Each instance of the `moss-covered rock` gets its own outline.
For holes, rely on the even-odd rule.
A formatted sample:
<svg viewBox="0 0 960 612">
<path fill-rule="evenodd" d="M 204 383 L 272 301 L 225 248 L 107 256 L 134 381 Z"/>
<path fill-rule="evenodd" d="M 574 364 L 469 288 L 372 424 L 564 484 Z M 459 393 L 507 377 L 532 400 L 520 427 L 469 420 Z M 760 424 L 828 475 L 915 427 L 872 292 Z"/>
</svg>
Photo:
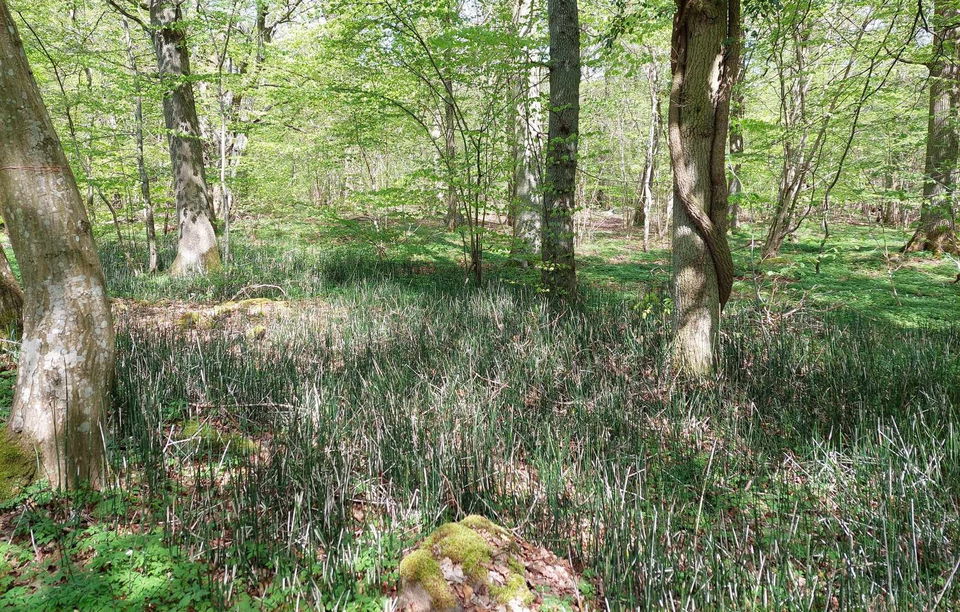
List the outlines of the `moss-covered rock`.
<svg viewBox="0 0 960 612">
<path fill-rule="evenodd" d="M 16 495 L 33 480 L 36 472 L 36 461 L 26 450 L 22 448 L 14 436 L 5 427 L 0 430 L 0 502 Z"/>
<path fill-rule="evenodd" d="M 430 609 L 439 609 L 444 610 L 456 608 L 457 602 L 453 589 L 447 584 L 437 560 L 433 558 L 431 552 L 425 549 L 418 549 L 406 556 L 399 565 L 399 572 L 402 580 L 408 589 L 419 589 L 423 591 L 416 593 L 415 598 L 420 601 L 429 600 Z"/>
<path fill-rule="evenodd" d="M 401 561 L 400 568 L 401 584 L 397 602 L 399 609 L 408 612 L 425 612 L 429 610 L 499 609 L 514 611 L 539 609 L 545 601 L 576 601 L 577 580 L 569 564 L 544 549 L 530 545 L 484 517 L 471 515 L 458 522 L 444 524 L 428 536 Z"/>
<path fill-rule="evenodd" d="M 234 456 L 248 455 L 257 451 L 257 446 L 253 441 L 238 433 L 221 432 L 208 424 L 195 420 L 184 422 L 180 437 L 189 449 L 195 452 L 218 454 L 225 451 Z"/>
<path fill-rule="evenodd" d="M 177 326 L 182 329 L 187 330 L 207 330 L 215 328 L 215 319 L 206 313 L 197 311 L 190 311 L 182 314 L 177 320 Z"/>
</svg>

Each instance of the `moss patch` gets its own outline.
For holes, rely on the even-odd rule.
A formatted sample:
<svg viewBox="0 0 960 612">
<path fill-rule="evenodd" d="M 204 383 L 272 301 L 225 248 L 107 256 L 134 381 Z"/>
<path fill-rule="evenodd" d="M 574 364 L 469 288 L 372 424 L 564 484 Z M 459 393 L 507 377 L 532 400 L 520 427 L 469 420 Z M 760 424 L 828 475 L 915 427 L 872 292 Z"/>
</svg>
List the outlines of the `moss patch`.
<svg viewBox="0 0 960 612">
<path fill-rule="evenodd" d="M 465 573 L 475 580 L 482 580 L 486 571 L 481 565 L 491 561 L 492 548 L 482 536 L 472 529 L 460 523 L 448 523 L 437 529 L 427 541 L 427 546 L 435 546 L 439 549 L 440 557 L 447 557 L 456 563 L 462 564 Z"/>
<path fill-rule="evenodd" d="M 11 498 L 32 481 L 36 471 L 36 461 L 20 445 L 7 429 L 3 428 L 0 432 L 0 501 Z"/>
<path fill-rule="evenodd" d="M 177 327 L 187 330 L 191 329 L 206 330 L 212 329 L 215 325 L 214 319 L 204 313 L 198 312 L 185 312 L 177 320 Z"/>
<path fill-rule="evenodd" d="M 219 454 L 227 450 L 229 454 L 236 456 L 250 454 L 257 451 L 256 444 L 241 434 L 231 433 L 223 433 L 208 424 L 194 420 L 185 422 L 181 433 L 181 440 L 191 440 L 189 445 L 192 450 L 199 452 Z"/>
<path fill-rule="evenodd" d="M 420 584 L 430 596 L 434 608 L 445 609 L 454 608 L 457 603 L 454 593 L 442 575 L 439 564 L 432 556 L 429 550 L 421 548 L 407 555 L 400 564 L 399 571 L 401 578 L 406 582 Z"/>
<path fill-rule="evenodd" d="M 516 601 L 528 606 L 534 601 L 535 597 L 528 587 L 526 580 L 522 572 L 517 574 L 515 571 L 506 576 L 505 585 L 490 584 L 490 591 L 495 600 L 503 604 L 507 604 L 512 601 Z"/>
</svg>

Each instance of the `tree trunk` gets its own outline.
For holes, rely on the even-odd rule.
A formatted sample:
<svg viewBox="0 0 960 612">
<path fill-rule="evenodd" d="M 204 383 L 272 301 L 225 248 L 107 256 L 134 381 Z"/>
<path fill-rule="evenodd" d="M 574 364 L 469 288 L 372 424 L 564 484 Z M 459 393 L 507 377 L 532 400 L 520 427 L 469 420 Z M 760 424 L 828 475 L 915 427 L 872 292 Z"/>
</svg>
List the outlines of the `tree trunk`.
<svg viewBox="0 0 960 612">
<path fill-rule="evenodd" d="M 0 199 L 25 288 L 23 334 L 17 384 L 8 427 L 23 445 L 38 452 L 44 474 L 54 488 L 72 488 L 81 484 L 102 485 L 104 473 L 103 420 L 114 367 L 114 334 L 104 280 L 84 206 L 77 185 L 27 62 L 18 33 L 4 0 L 0 0 L 0 103 Z"/>
<path fill-rule="evenodd" d="M 643 247 L 644 251 L 649 249 L 652 215 L 655 205 L 654 183 L 656 174 L 656 160 L 659 152 L 662 129 L 661 98 L 659 93 L 660 79 L 656 56 L 654 57 L 647 69 L 650 107 L 650 120 L 642 181 L 642 189 L 643 207 L 642 214 L 643 236 Z"/>
<path fill-rule="evenodd" d="M 738 227 L 740 212 L 740 201 L 742 197 L 742 184 L 740 178 L 742 167 L 739 156 L 744 152 L 744 138 L 742 124 L 745 112 L 745 97 L 742 87 L 736 87 L 732 96 L 731 109 L 732 119 L 729 134 L 729 144 L 731 156 L 734 162 L 732 168 L 730 184 L 730 211 L 729 228 L 731 232 L 735 232 Z M 739 70 L 740 75 L 744 73 L 745 66 L 741 63 Z"/>
<path fill-rule="evenodd" d="M 158 265 L 158 250 L 153 206 L 151 197 L 149 176 L 146 169 L 144 147 L 142 100 L 139 69 L 138 68 L 127 21 L 123 18 L 122 22 L 124 33 L 129 66 L 134 75 L 136 92 L 134 112 L 134 122 L 136 150 L 136 161 L 139 178 L 142 201 L 144 208 L 144 221 L 148 250 L 148 261 L 147 270 L 151 273 L 156 272 Z"/>
<path fill-rule="evenodd" d="M 188 79 L 190 70 L 186 37 L 181 18 L 180 3 L 176 0 L 153 0 L 150 7 L 151 22 L 154 28 L 153 39 L 160 74 L 167 89 L 164 96 L 164 114 L 168 135 L 171 161 L 173 169 L 179 232 L 177 255 L 170 269 L 172 275 L 200 274 L 219 268 L 221 264 L 217 241 L 212 222 L 212 208 L 203 165 L 203 152 L 192 86 Z"/>
<path fill-rule="evenodd" d="M 542 155 L 543 111 L 540 99 L 542 74 L 539 68 L 534 67 L 534 59 L 528 51 L 524 57 L 526 68 L 521 76 L 516 114 L 517 121 L 516 128 L 518 142 L 517 161 L 514 168 L 513 241 L 511 257 L 518 260 L 526 267 L 540 248 L 542 209 L 542 194 L 541 190 L 542 174 L 541 161 Z M 534 34 L 537 21 L 533 14 L 533 0 L 520 0 L 516 19 L 520 35 L 526 37 Z"/>
<path fill-rule="evenodd" d="M 457 229 L 463 222 L 463 216 L 460 211 L 455 186 L 453 182 L 452 170 L 455 166 L 456 154 L 455 109 L 453 99 L 453 85 L 451 79 L 443 79 L 444 96 L 444 105 L 443 120 L 444 154 L 447 160 L 448 175 L 444 199 L 445 211 L 445 222 L 449 230 Z"/>
<path fill-rule="evenodd" d="M 575 210 L 575 197 L 579 119 L 580 59 L 579 21 L 577 0 L 548 0 L 548 11 L 550 59 L 549 77 L 550 99 L 546 168 L 544 186 L 544 215 L 542 229 L 543 282 L 549 293 L 563 297 L 572 297 L 576 291 L 573 217 Z"/>
<path fill-rule="evenodd" d="M 674 363 L 683 373 L 696 377 L 709 375 L 714 369 L 720 313 L 731 292 L 733 277 L 731 253 L 726 239 L 728 193 L 725 162 L 731 92 L 739 64 L 740 18 L 739 0 L 678 0 L 673 26 L 671 63 L 673 78 L 670 98 L 669 127 L 675 198 L 673 224 Z"/>
<path fill-rule="evenodd" d="M 957 207 L 955 193 L 960 155 L 960 76 L 960 11 L 954 4 L 939 0 L 935 3 L 934 28 L 934 49 L 937 57 L 929 64 L 930 78 L 928 126 L 925 162 L 924 198 L 919 226 L 903 251 L 922 251 L 960 253 L 960 243 L 956 229 Z"/>
<path fill-rule="evenodd" d="M 4 250 L 0 246 L 0 333 L 22 327 L 23 305 L 23 294 L 10 266 L 8 259 Z"/>
</svg>

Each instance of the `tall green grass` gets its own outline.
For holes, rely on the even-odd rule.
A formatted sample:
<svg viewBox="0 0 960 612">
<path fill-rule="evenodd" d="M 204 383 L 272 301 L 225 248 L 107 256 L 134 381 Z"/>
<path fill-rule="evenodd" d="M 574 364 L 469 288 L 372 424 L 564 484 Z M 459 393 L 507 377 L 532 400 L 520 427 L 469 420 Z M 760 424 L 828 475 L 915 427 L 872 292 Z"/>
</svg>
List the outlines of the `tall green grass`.
<svg viewBox="0 0 960 612">
<path fill-rule="evenodd" d="M 170 541 L 211 568 L 209 579 L 229 602 L 241 588 L 279 592 L 328 609 L 376 600 L 383 581 L 389 582 L 402 546 L 441 521 L 480 512 L 572 559 L 585 575 L 597 578 L 608 607 L 813 609 L 947 606 L 960 600 L 960 508 L 960 328 L 905 330 L 847 316 L 815 317 L 743 306 L 724 320 L 720 374 L 713 383 L 692 387 L 674 379 L 665 365 L 669 347 L 667 314 L 596 296 L 572 312 L 556 314 L 533 294 L 496 281 L 481 291 L 465 287 L 455 274 L 343 255 L 317 255 L 312 259 L 239 252 L 243 264 L 209 280 L 178 281 L 173 296 L 224 300 L 253 284 L 276 284 L 292 295 L 324 296 L 324 308 L 300 307 L 263 337 L 132 326 L 120 330 L 112 461 L 121 487 L 151 490 Z M 203 445 L 181 442 L 178 428 L 192 419 L 255 440 L 257 453 L 236 442 Z M 106 266 L 113 294 L 152 298 L 162 289 Z"/>
</svg>

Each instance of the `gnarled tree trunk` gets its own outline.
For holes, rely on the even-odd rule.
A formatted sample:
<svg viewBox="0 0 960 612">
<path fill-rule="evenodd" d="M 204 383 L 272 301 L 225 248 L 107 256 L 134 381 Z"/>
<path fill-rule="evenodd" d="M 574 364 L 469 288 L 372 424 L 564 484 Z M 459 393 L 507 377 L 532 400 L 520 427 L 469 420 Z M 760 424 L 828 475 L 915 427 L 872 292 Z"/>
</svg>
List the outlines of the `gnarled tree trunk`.
<svg viewBox="0 0 960 612">
<path fill-rule="evenodd" d="M 114 365 L 114 334 L 104 280 L 86 213 L 76 183 L 27 62 L 15 24 L 4 0 L 0 0 L 0 153 L 0 200 L 21 271 L 24 287 L 23 336 L 16 389 L 8 428 L 24 445 L 39 453 L 44 474 L 55 488 L 71 488 L 83 483 L 102 485 L 104 470 L 102 427 Z"/>
<path fill-rule="evenodd" d="M 189 58 L 186 37 L 181 18 L 180 0 L 152 0 L 150 8 L 151 23 L 154 28 L 153 39 L 160 74 L 167 88 L 163 100 L 165 121 L 168 132 L 170 155 L 173 169 L 179 232 L 177 254 L 169 272 L 174 275 L 200 274 L 219 268 L 221 264 L 217 241 L 212 222 L 212 207 L 204 170 L 202 145 L 192 85 L 187 79 L 190 74 Z"/>
<path fill-rule="evenodd" d="M 677 0 L 672 37 L 672 82 L 669 113 L 669 141 L 674 183 L 673 242 L 674 364 L 686 374 L 696 377 L 708 375 L 713 371 L 721 310 L 731 293 L 733 274 L 731 254 L 726 237 L 726 225 L 728 192 L 725 162 L 731 92 L 739 64 L 740 14 L 739 0 Z"/>
<path fill-rule="evenodd" d="M 548 0 L 548 9 L 550 60 L 549 77 L 549 119 L 546 168 L 544 186 L 544 213 L 542 232 L 543 283 L 552 294 L 564 297 L 574 296 L 576 289 L 576 277 L 574 251 L 574 224 L 577 153 L 579 122 L 580 54 L 579 23 L 577 0 Z"/>
<path fill-rule="evenodd" d="M 956 193 L 960 156 L 960 62 L 960 9 L 955 4 L 938 0 L 935 5 L 934 26 L 934 46 L 935 56 L 928 66 L 930 71 L 929 111 L 925 163 L 924 199 L 919 227 L 903 250 L 960 253 L 960 244 L 956 226 L 957 212 Z"/>
</svg>

